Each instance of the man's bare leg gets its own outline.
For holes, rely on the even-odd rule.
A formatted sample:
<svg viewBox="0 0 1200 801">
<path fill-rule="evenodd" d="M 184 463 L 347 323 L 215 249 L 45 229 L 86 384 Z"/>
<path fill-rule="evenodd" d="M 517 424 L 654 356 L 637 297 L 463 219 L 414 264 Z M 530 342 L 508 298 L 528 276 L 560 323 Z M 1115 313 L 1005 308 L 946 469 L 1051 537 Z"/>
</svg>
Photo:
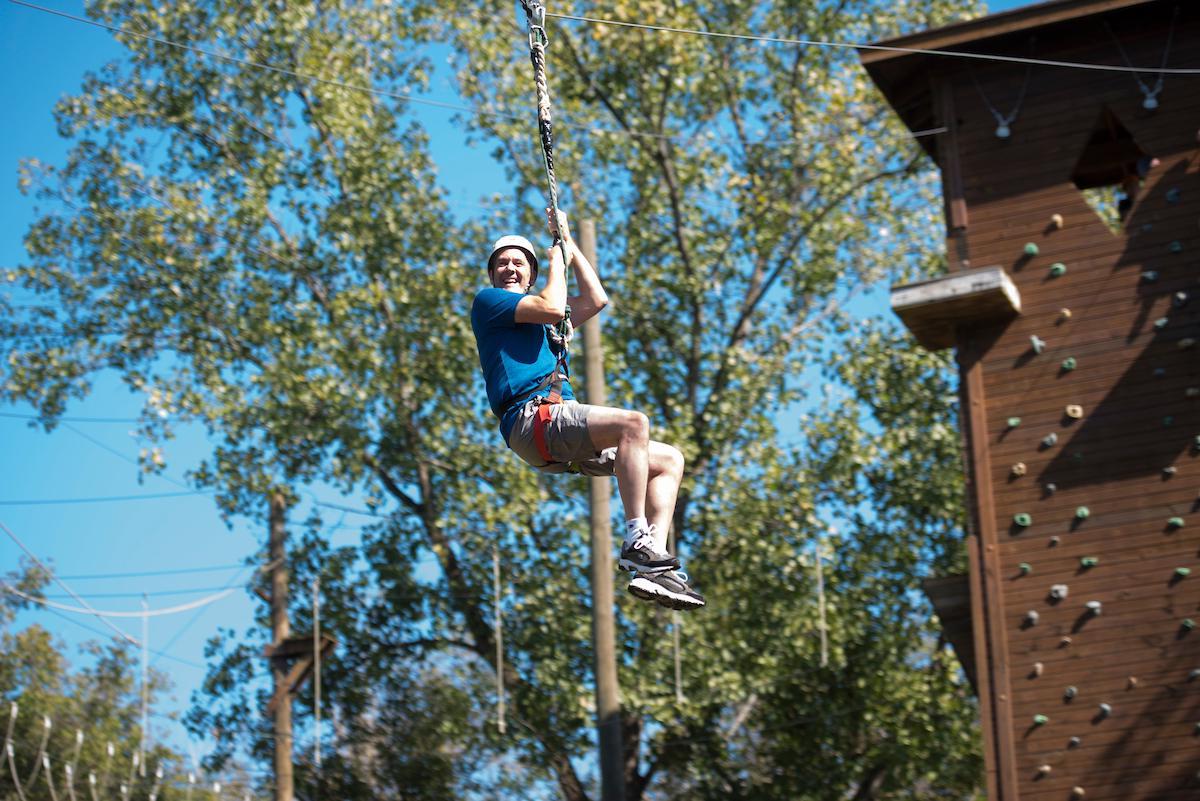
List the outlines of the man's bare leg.
<svg viewBox="0 0 1200 801">
<path fill-rule="evenodd" d="M 647 494 L 650 465 L 649 419 L 640 412 L 604 407 L 593 407 L 588 416 L 588 432 L 596 449 L 601 450 L 611 447 L 617 448 L 614 469 L 622 502 L 627 520 L 647 517 Z"/>
<path fill-rule="evenodd" d="M 684 465 L 684 455 L 674 446 L 651 440 L 648 447 L 649 461 L 649 478 L 646 490 L 646 515 L 650 524 L 656 526 L 655 548 L 661 552 L 667 553 L 668 534 L 671 527 L 679 488 L 682 480 Z"/>
</svg>

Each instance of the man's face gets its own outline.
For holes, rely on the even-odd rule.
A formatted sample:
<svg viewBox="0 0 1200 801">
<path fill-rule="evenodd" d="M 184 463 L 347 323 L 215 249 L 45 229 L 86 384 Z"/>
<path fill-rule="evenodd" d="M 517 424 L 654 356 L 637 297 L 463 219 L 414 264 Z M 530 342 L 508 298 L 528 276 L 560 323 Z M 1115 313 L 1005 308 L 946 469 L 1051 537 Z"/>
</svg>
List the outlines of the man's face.
<svg viewBox="0 0 1200 801">
<path fill-rule="evenodd" d="M 520 248 L 509 248 L 500 252 L 495 259 L 491 274 L 494 287 L 524 294 L 530 285 L 531 267 L 527 256 Z"/>
</svg>

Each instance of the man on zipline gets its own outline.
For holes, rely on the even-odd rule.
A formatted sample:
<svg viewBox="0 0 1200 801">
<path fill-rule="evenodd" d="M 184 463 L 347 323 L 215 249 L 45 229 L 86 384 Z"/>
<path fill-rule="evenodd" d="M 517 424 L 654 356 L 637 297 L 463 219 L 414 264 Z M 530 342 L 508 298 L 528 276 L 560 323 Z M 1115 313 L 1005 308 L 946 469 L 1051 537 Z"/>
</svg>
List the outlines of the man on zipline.
<svg viewBox="0 0 1200 801">
<path fill-rule="evenodd" d="M 557 239 L 548 252 L 549 267 L 545 288 L 538 294 L 528 294 L 538 276 L 538 261 L 532 244 L 522 236 L 505 236 L 496 241 L 486 265 L 491 286 L 477 293 L 470 313 L 491 409 L 500 421 L 500 431 L 509 447 L 528 464 L 546 473 L 576 472 L 592 476 L 615 475 L 627 520 L 618 566 L 636 573 L 628 588 L 634 596 L 680 610 L 704 607 L 704 598 L 690 588 L 676 558 L 667 554 L 667 538 L 685 462 L 678 448 L 649 439 L 649 420 L 641 412 L 576 403 L 570 383 L 566 344 L 554 328 L 569 314 L 572 323 L 579 326 L 606 307 L 608 298 L 595 271 L 571 237 L 566 215 L 560 211 L 556 222 L 548 208 L 547 218 L 551 234 Z M 563 248 L 574 271 L 580 294 L 568 298 Z"/>
</svg>

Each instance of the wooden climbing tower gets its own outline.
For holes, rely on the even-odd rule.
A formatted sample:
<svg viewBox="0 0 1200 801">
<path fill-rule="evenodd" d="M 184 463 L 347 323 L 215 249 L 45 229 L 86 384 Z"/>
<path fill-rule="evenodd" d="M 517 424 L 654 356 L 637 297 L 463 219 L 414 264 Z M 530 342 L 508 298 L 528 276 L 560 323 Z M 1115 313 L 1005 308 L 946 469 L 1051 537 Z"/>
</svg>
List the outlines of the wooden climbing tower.
<svg viewBox="0 0 1200 801">
<path fill-rule="evenodd" d="M 1141 68 L 1137 73 L 863 50 L 862 63 L 898 114 L 918 139 L 942 172 L 949 274 L 893 290 L 893 306 L 917 339 L 929 348 L 955 347 L 961 372 L 961 420 L 970 475 L 969 576 L 931 581 L 927 590 L 979 694 L 990 801 L 1133 800 L 1174 801 L 1200 798 L 1200 614 L 1200 293 L 1200 75 L 1162 74 L 1159 69 L 1200 69 L 1200 4 L 1186 0 L 1055 0 L 879 44 Z"/>
</svg>

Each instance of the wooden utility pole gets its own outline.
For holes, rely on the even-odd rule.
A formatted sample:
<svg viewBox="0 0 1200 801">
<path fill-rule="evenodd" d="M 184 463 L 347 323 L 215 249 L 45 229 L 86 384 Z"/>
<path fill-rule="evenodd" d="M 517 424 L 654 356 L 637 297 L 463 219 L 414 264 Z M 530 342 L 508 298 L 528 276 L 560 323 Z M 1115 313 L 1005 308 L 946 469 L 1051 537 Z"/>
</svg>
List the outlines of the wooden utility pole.
<svg viewBox="0 0 1200 801">
<path fill-rule="evenodd" d="M 589 494 L 591 545 L 591 578 L 593 602 L 593 638 L 595 661 L 597 723 L 600 755 L 601 801 L 624 801 L 625 795 L 620 697 L 615 652 L 615 635 L 611 517 L 611 483 L 607 477 L 591 477 L 589 481 Z M 585 365 L 586 402 L 595 406 L 607 403 L 599 318 L 594 317 L 582 325 Z M 584 255 L 593 266 L 597 265 L 595 223 L 591 220 L 582 220 L 579 229 L 579 244 Z"/>
<path fill-rule="evenodd" d="M 275 801 L 293 801 L 293 738 L 291 692 L 286 657 L 275 655 L 270 658 L 273 682 L 274 764 Z M 286 641 L 290 634 L 288 615 L 288 569 L 286 559 L 286 521 L 287 505 L 283 493 L 276 491 L 270 496 L 269 526 L 270 602 L 273 645 L 278 646 Z"/>
</svg>

